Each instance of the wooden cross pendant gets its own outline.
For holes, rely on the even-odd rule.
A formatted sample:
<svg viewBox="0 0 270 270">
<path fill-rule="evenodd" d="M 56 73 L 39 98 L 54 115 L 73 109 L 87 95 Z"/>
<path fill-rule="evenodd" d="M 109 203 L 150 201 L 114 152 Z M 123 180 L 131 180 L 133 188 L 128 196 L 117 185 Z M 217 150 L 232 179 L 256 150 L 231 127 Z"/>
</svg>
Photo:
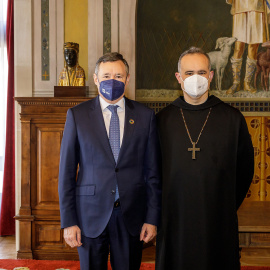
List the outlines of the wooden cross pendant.
<svg viewBox="0 0 270 270">
<path fill-rule="evenodd" d="M 193 141 L 192 143 L 193 147 L 192 148 L 188 148 L 188 151 L 192 151 L 192 159 L 196 159 L 196 156 L 195 155 L 197 151 L 200 151 L 200 148 L 196 148 L 195 144 L 196 145 Z"/>
</svg>

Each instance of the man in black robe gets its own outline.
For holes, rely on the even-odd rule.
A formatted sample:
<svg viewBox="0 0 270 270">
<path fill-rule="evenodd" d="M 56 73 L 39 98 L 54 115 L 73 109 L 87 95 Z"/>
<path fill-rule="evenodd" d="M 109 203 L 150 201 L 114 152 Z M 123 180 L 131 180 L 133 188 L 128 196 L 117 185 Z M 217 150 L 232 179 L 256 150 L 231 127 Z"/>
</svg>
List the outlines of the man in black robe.
<svg viewBox="0 0 270 270">
<path fill-rule="evenodd" d="M 162 225 L 157 237 L 157 253 L 156 270 L 240 270 L 237 211 L 244 199 L 253 177 L 254 167 L 253 147 L 244 117 L 238 110 L 226 104 L 216 97 L 208 95 L 209 86 L 213 76 L 209 58 L 201 49 L 192 47 L 180 56 L 176 77 L 182 88 L 184 96 L 177 99 L 158 114 L 158 124 L 162 155 L 163 184 L 162 213 Z"/>
</svg>

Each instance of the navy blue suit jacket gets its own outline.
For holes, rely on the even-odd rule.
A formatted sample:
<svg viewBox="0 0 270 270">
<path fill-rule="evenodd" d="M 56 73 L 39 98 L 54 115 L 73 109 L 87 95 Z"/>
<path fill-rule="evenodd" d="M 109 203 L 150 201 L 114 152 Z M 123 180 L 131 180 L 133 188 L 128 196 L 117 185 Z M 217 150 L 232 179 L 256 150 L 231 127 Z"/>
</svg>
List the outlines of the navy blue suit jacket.
<svg viewBox="0 0 270 270">
<path fill-rule="evenodd" d="M 66 122 L 61 147 L 59 177 L 59 194 L 61 221 L 61 228 L 77 225 L 85 236 L 93 238 L 98 236 L 102 233 L 109 221 L 114 206 L 116 182 L 118 185 L 122 212 L 126 226 L 130 234 L 134 236 L 140 233 L 143 223 L 157 225 L 160 217 L 161 201 L 161 187 L 159 169 L 159 145 L 157 136 L 156 123 L 154 112 L 140 103 L 125 98 L 125 124 L 122 145 L 116 165 L 108 138 L 98 97 L 91 100 L 84 102 L 68 110 Z M 79 163 L 77 182 L 76 176 Z"/>
</svg>

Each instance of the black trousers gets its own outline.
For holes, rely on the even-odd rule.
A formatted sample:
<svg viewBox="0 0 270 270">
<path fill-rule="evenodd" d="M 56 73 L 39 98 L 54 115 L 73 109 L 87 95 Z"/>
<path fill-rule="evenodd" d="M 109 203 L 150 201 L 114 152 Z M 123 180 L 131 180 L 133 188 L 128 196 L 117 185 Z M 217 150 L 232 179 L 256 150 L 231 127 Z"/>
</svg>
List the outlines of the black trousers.
<svg viewBox="0 0 270 270">
<path fill-rule="evenodd" d="M 118 207 L 113 209 L 112 215 L 106 228 L 102 234 L 96 238 L 89 238 L 82 235 L 82 246 L 78 247 L 78 251 L 80 260 L 80 270 L 107 270 L 108 255 L 110 251 L 110 261 L 113 270 L 139 270 L 141 262 L 142 252 L 142 243 L 139 238 L 141 236 L 131 236 L 127 230 L 122 216 L 121 207 Z"/>
</svg>

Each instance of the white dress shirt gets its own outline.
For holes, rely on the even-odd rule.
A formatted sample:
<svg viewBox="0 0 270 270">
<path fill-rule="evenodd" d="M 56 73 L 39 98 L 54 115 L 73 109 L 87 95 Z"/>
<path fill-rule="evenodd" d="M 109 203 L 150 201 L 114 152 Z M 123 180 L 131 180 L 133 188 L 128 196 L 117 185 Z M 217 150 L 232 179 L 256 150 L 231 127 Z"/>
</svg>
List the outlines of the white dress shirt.
<svg viewBox="0 0 270 270">
<path fill-rule="evenodd" d="M 119 118 L 120 132 L 120 145 L 121 147 L 123 136 L 124 131 L 125 113 L 125 99 L 123 98 L 116 103 L 115 104 L 111 104 L 107 102 L 101 97 L 99 95 L 99 99 L 102 112 L 106 129 L 108 137 L 109 137 L 109 129 L 111 117 L 111 112 L 107 107 L 110 105 L 118 105 L 117 112 Z"/>
</svg>

